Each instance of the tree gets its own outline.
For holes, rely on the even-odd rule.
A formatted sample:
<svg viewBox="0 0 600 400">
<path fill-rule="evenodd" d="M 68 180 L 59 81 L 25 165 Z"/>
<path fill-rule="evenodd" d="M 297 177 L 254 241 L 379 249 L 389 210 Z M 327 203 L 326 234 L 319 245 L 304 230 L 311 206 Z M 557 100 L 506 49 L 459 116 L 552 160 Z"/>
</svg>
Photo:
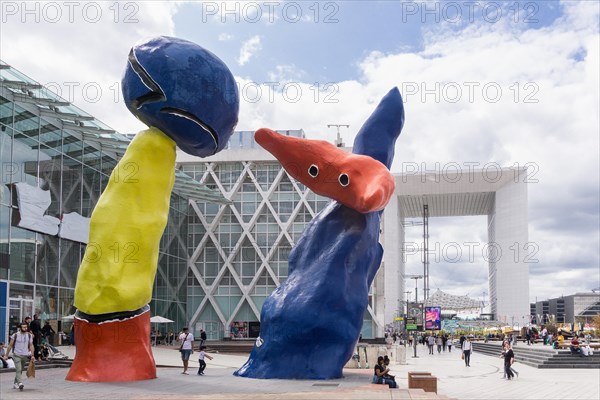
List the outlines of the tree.
<svg viewBox="0 0 600 400">
<path fill-rule="evenodd" d="M 600 313 L 595 316 L 594 316 L 592 320 L 594 325 L 595 332 L 595 336 L 600 336 Z"/>
</svg>

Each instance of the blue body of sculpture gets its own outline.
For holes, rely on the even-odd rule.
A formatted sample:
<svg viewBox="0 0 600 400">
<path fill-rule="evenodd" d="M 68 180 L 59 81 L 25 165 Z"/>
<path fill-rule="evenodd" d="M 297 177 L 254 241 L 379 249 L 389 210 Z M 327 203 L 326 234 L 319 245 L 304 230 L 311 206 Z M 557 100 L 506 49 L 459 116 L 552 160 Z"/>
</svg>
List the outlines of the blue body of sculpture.
<svg viewBox="0 0 600 400">
<path fill-rule="evenodd" d="M 224 148 L 238 121 L 239 99 L 236 83 L 233 76 L 227 67 L 217 56 L 194 43 L 180 39 L 161 36 L 137 45 L 131 49 L 127 67 L 122 82 L 122 89 L 126 105 L 131 112 L 148 126 L 158 128 L 172 138 L 182 150 L 190 154 L 202 157 L 213 155 Z"/>
<path fill-rule="evenodd" d="M 297 379 L 325 379 L 342 378 L 342 368 L 352 355 L 359 336 L 368 302 L 368 291 L 381 262 L 383 250 L 379 242 L 380 212 L 363 214 L 333 201 L 310 223 L 289 255 L 289 277 L 264 303 L 261 313 L 261 328 L 260 337 L 247 362 L 234 374 L 238 376 L 267 379 L 272 378 Z M 404 115 L 402 99 L 398 89 L 394 87 L 382 100 L 377 108 L 361 129 L 354 143 L 354 153 L 371 156 L 390 168 L 394 153 L 394 145 L 404 123 Z"/>
</svg>

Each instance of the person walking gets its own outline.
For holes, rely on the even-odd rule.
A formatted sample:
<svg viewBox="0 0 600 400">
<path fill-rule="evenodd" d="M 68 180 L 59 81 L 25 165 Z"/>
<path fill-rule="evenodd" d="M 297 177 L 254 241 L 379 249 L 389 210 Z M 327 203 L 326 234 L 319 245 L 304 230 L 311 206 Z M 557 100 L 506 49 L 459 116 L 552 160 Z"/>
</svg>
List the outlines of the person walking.
<svg viewBox="0 0 600 400">
<path fill-rule="evenodd" d="M 432 333 L 431 335 L 428 336 L 427 341 L 428 346 L 429 350 L 429 354 L 432 355 L 434 354 L 434 352 L 435 338 Z"/>
<path fill-rule="evenodd" d="M 447 344 L 449 353 L 451 353 L 452 348 L 453 344 L 453 340 L 452 336 L 450 336 L 447 341 Z"/>
<path fill-rule="evenodd" d="M 46 340 L 50 341 L 52 335 L 53 335 L 56 333 L 50 324 L 50 322 L 49 321 L 45 321 L 44 325 L 41 330 L 42 334 L 42 335 Z"/>
<path fill-rule="evenodd" d="M 12 349 L 13 353 L 13 360 L 15 364 L 15 370 L 16 370 L 13 389 L 18 389 L 22 391 L 24 389 L 24 385 L 21 380 L 23 370 L 26 369 L 28 357 L 32 357 L 29 362 L 34 363 L 35 361 L 35 357 L 33 357 L 35 350 L 33 342 L 33 335 L 28 330 L 28 323 L 22 322 L 17 332 L 10 337 L 10 341 L 3 359 L 7 360 Z"/>
<path fill-rule="evenodd" d="M 445 353 L 447 346 L 448 337 L 445 333 L 442 337 L 443 352 L 444 351 Z"/>
<path fill-rule="evenodd" d="M 506 352 L 505 350 L 504 359 L 504 365 L 505 373 L 507 377 L 507 380 L 511 380 L 515 376 L 511 367 L 514 362 L 514 353 L 510 344 L 511 343 L 507 343 L 505 346 Z"/>
<path fill-rule="evenodd" d="M 211 360 L 214 358 L 205 353 L 206 347 L 207 346 L 200 346 L 199 359 L 199 369 L 197 374 L 200 375 L 204 375 L 204 371 L 206 367 L 205 357 Z"/>
<path fill-rule="evenodd" d="M 462 356 L 464 359 L 466 367 L 470 367 L 470 357 L 472 350 L 472 344 L 469 337 L 466 337 L 465 340 L 462 345 L 462 350 L 463 354 Z"/>
<path fill-rule="evenodd" d="M 28 331 L 31 332 L 31 327 L 32 317 L 30 316 L 26 316 L 24 320 L 24 321 L 26 324 L 28 328 Z"/>
<path fill-rule="evenodd" d="M 75 340 L 75 325 L 74 322 L 70 330 L 69 335 L 69 340 L 70 344 L 68 344 L 74 346 L 76 345 Z"/>
<path fill-rule="evenodd" d="M 541 333 L 541 336 L 543 345 L 546 345 L 548 332 L 546 328 L 547 327 L 544 327 Z"/>
<path fill-rule="evenodd" d="M 443 340 L 441 336 L 441 335 L 437 337 L 436 342 L 437 346 L 437 350 L 438 354 L 440 354 L 442 350 Z"/>
<path fill-rule="evenodd" d="M 200 347 L 204 346 L 207 339 L 207 335 L 205 331 L 202 328 L 200 331 Z"/>
<path fill-rule="evenodd" d="M 179 341 L 181 342 L 180 350 L 184 369 L 182 374 L 188 375 L 188 366 L 190 355 L 193 354 L 193 345 L 194 337 L 189 331 L 187 327 L 184 327 L 179 337 Z"/>
<path fill-rule="evenodd" d="M 40 351 L 42 340 L 42 330 L 41 321 L 38 314 L 34 314 L 33 319 L 29 326 L 30 332 L 33 334 L 34 354 L 36 360 L 40 360 L 39 359 L 41 355 Z"/>
<path fill-rule="evenodd" d="M 507 352 L 510 347 L 511 346 L 507 343 L 503 343 L 502 348 L 502 353 L 500 357 L 501 358 L 505 358 Z M 513 356 L 513 363 L 512 361 L 509 367 L 509 368 L 513 374 L 513 377 L 515 374 L 517 378 L 519 377 L 519 373 L 511 366 L 514 362 L 514 353 Z M 506 368 L 506 364 L 503 372 L 503 376 L 502 380 L 507 378 Z"/>
</svg>

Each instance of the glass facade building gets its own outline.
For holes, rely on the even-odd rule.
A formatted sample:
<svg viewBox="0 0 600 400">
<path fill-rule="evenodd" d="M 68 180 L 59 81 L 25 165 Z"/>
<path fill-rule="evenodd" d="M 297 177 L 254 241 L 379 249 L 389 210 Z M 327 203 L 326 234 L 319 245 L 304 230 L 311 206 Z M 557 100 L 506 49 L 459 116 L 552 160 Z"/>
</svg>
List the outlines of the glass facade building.
<svg viewBox="0 0 600 400">
<path fill-rule="evenodd" d="M 50 203 L 43 215 L 58 218 L 68 213 L 76 213 L 88 219 L 108 180 L 111 172 L 124 152 L 131 137 L 116 133 L 106 125 L 53 93 L 5 63 L 0 62 L 0 158 L 1 166 L 0 189 L 0 341 L 6 341 L 9 332 L 28 315 L 39 313 L 41 319 L 50 321 L 56 331 L 69 331 L 73 320 L 64 317 L 73 314 L 73 295 L 78 269 L 87 244 L 32 229 L 24 229 L 16 225 L 21 213 L 15 183 L 25 183 L 30 187 L 39 188 L 49 193 Z M 188 198 L 222 200 L 221 196 L 200 186 L 178 171 L 175 190 L 172 195 L 168 224 L 161 241 L 161 250 L 151 306 L 152 315 L 160 315 L 176 322 L 170 328 L 179 329 L 187 323 L 187 279 L 188 257 L 186 241 L 188 233 Z"/>
</svg>

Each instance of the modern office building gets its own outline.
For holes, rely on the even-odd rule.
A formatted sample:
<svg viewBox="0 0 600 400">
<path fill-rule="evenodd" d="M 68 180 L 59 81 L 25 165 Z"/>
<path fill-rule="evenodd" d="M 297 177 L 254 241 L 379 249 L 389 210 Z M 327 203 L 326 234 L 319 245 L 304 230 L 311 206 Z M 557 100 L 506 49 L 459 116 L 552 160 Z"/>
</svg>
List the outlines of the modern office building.
<svg viewBox="0 0 600 400">
<path fill-rule="evenodd" d="M 595 316 L 600 315 L 600 293 L 594 292 L 581 292 L 576 294 L 531 303 L 531 319 L 533 323 L 544 324 L 551 322 L 572 324 L 577 323 L 592 323 Z"/>
<path fill-rule="evenodd" d="M 5 341 L 10 330 L 28 315 L 38 312 L 43 320 L 49 320 L 57 332 L 61 329 L 68 332 L 73 321 L 67 317 L 74 312 L 73 296 L 77 272 L 84 252 L 91 212 L 108 181 L 111 171 L 126 149 L 130 139 L 115 132 L 104 124 L 5 63 L 0 63 L 0 341 Z M 195 183 L 185 174 L 178 172 L 174 191 L 172 195 L 168 225 L 162 238 L 159 265 L 153 293 L 152 313 L 174 320 L 173 330 L 186 324 L 187 278 L 188 258 L 186 243 L 188 199 L 224 200 L 221 196 Z"/>
<path fill-rule="evenodd" d="M 385 281 L 385 320 L 389 321 L 393 317 L 394 301 L 403 298 L 405 283 L 405 230 L 409 220 L 420 219 L 425 227 L 430 218 L 449 216 L 468 216 L 487 215 L 488 242 L 470 244 L 483 253 L 488 265 L 489 300 L 492 317 L 507 324 L 526 324 L 529 318 L 529 264 L 535 258 L 529 251 L 533 245 L 528 240 L 527 185 L 529 180 L 526 167 L 502 168 L 496 163 L 486 164 L 483 169 L 476 169 L 472 166 L 450 163 L 436 171 L 418 171 L 416 167 L 413 173 L 396 174 L 396 194 L 385 209 L 383 222 L 384 264 L 386 276 L 398 276 L 398 282 Z M 425 277 L 424 289 L 425 298 L 429 298 L 429 285 Z M 430 250 L 421 248 L 426 262 Z M 424 262 L 424 276 L 428 275 L 428 263 Z M 429 233 L 427 229 L 423 234 L 428 241 Z M 475 265 L 480 268 L 485 266 Z"/>
<path fill-rule="evenodd" d="M 270 293 L 288 277 L 288 254 L 306 226 L 328 203 L 329 199 L 318 196 L 288 175 L 277 160 L 254 141 L 253 132 L 236 132 L 229 142 L 228 148 L 211 157 L 201 159 L 179 152 L 177 158 L 178 168 L 209 188 L 219 190 L 231 203 L 225 206 L 203 202 L 192 202 L 188 218 L 188 249 L 190 256 L 188 282 L 188 317 L 196 332 L 201 328 L 205 329 L 209 338 L 231 337 L 236 338 L 256 337 L 258 331 L 261 307 Z M 369 307 L 364 317 L 363 337 L 373 337 L 384 330 L 382 279 L 376 279 L 369 297 Z M 303 130 L 278 131 L 288 136 L 305 137 Z"/>
</svg>

